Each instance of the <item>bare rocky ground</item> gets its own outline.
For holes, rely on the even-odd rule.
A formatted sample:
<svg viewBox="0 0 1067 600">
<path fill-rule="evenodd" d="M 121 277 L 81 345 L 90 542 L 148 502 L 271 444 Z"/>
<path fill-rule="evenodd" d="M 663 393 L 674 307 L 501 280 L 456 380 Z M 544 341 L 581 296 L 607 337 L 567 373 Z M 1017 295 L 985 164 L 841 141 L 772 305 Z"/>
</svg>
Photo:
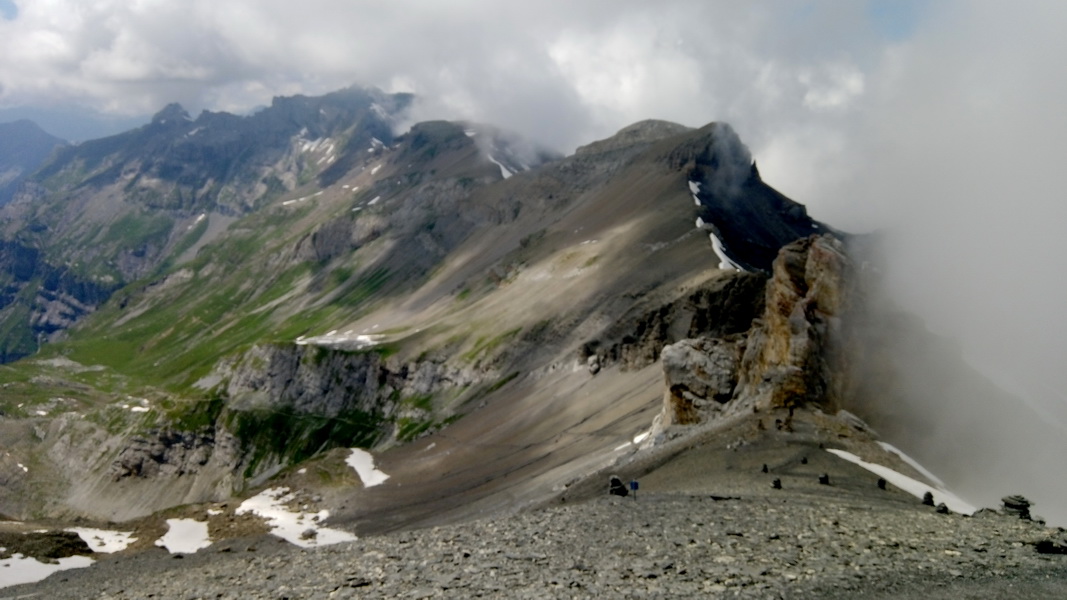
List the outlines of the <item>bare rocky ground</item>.
<svg viewBox="0 0 1067 600">
<path fill-rule="evenodd" d="M 638 498 L 606 496 L 605 473 L 577 482 L 538 509 L 450 525 L 364 537 L 356 542 L 305 551 L 265 535 L 225 539 L 195 554 L 171 556 L 157 547 L 101 560 L 88 569 L 61 572 L 43 582 L 0 590 L 0 598 L 261 598 L 498 597 L 521 598 L 667 597 L 812 598 L 1067 598 L 1067 555 L 1039 553 L 1038 543 L 1061 543 L 1065 531 L 986 510 L 973 517 L 941 513 L 896 489 L 879 490 L 877 477 L 824 451 L 819 445 L 870 455 L 876 451 L 865 433 L 825 415 L 804 413 L 785 432 L 765 425 L 775 417 L 740 419 L 728 428 L 682 435 L 652 451 L 637 452 L 611 469 L 624 479 L 639 478 Z M 819 475 L 829 475 L 830 485 L 819 484 Z M 770 487 L 775 478 L 783 484 L 780 490 Z"/>
</svg>

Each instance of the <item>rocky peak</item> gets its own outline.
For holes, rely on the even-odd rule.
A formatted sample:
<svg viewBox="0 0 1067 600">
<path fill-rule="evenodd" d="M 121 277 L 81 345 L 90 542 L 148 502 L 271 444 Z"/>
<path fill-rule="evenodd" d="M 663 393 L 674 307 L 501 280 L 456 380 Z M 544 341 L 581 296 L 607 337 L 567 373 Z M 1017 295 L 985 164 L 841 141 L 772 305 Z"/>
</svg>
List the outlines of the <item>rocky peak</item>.
<svg viewBox="0 0 1067 600">
<path fill-rule="evenodd" d="M 644 120 L 624 128 L 609 138 L 597 141 L 578 148 L 575 153 L 576 155 L 597 154 L 641 144 L 648 144 L 669 137 L 687 132 L 690 128 L 671 122 L 659 120 Z"/>
<path fill-rule="evenodd" d="M 154 125 L 161 125 L 179 122 L 184 122 L 192 120 L 188 112 L 178 103 L 170 103 L 152 117 L 151 123 Z"/>
</svg>

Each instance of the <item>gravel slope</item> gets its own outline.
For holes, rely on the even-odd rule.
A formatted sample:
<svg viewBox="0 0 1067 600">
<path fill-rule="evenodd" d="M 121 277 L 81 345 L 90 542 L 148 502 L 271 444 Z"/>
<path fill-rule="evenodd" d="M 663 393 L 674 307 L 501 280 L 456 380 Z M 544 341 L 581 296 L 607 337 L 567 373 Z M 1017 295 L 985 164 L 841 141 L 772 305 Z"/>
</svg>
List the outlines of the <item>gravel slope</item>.
<svg viewBox="0 0 1067 600">
<path fill-rule="evenodd" d="M 711 497 L 651 493 L 636 500 L 606 497 L 582 503 L 460 525 L 387 535 L 314 550 L 299 550 L 264 537 L 233 540 L 182 559 L 157 551 L 144 552 L 131 559 L 104 561 L 89 569 L 61 573 L 42 583 L 4 590 L 5 597 L 80 598 L 253 598 L 504 597 L 521 598 L 622 597 L 645 598 L 711 595 L 748 598 L 954 597 L 975 598 L 1067 598 L 1067 556 L 1038 554 L 1032 544 L 1054 532 L 1034 524 L 999 515 L 971 517 L 940 514 L 918 503 L 875 509 L 858 502 L 830 502 L 806 495 L 718 500 Z"/>
<path fill-rule="evenodd" d="M 973 517 L 941 513 L 896 489 L 879 490 L 876 476 L 819 448 L 831 444 L 870 456 L 878 450 L 864 432 L 841 427 L 823 414 L 798 415 L 791 431 L 765 430 L 744 419 L 720 430 L 680 437 L 652 451 L 636 452 L 613 467 L 623 479 L 641 478 L 638 499 L 606 496 L 603 473 L 576 483 L 539 509 L 451 525 L 365 537 L 356 542 L 305 551 L 268 536 L 227 539 L 195 554 L 172 556 L 154 547 L 130 555 L 105 558 L 89 569 L 62 572 L 43 582 L 0 590 L 0 598 L 30 597 L 64 599 L 146 598 L 418 598 L 445 597 L 572 598 L 618 597 L 655 598 L 703 596 L 753 598 L 1067 598 L 1067 555 L 1037 553 L 1036 544 L 1042 540 L 1063 541 L 1064 531 L 985 510 Z M 818 476 L 828 475 L 832 485 L 819 485 Z M 770 489 L 772 479 L 780 479 L 783 490 Z"/>
</svg>

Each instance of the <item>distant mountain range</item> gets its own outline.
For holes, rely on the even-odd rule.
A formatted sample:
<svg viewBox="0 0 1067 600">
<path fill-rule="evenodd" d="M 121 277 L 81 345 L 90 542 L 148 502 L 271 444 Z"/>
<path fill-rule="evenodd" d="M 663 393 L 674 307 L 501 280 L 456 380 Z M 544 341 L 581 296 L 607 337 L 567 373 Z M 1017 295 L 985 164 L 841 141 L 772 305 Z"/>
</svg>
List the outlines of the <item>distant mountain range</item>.
<svg viewBox="0 0 1067 600">
<path fill-rule="evenodd" d="M 21 120 L 9 123 L 0 123 L 0 206 L 10 201 L 21 183 L 42 165 L 57 148 L 66 145 L 64 141 L 49 134 L 29 120 Z"/>
</svg>

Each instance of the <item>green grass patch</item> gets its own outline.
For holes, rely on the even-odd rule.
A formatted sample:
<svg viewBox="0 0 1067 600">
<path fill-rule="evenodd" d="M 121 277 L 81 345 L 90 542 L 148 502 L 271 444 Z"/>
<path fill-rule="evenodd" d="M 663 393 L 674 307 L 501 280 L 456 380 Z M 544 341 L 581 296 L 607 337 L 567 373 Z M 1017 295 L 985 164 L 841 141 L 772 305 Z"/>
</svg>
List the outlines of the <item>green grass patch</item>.
<svg viewBox="0 0 1067 600">
<path fill-rule="evenodd" d="M 277 461 L 291 464 L 305 460 L 321 452 L 336 447 L 371 447 L 380 439 L 385 421 L 382 415 L 355 410 L 348 411 L 333 417 L 294 412 L 288 410 L 254 409 L 245 411 L 227 411 L 222 416 L 222 424 L 240 440 L 244 451 L 251 457 L 245 472 L 246 477 L 253 477 L 265 461 Z"/>
</svg>

